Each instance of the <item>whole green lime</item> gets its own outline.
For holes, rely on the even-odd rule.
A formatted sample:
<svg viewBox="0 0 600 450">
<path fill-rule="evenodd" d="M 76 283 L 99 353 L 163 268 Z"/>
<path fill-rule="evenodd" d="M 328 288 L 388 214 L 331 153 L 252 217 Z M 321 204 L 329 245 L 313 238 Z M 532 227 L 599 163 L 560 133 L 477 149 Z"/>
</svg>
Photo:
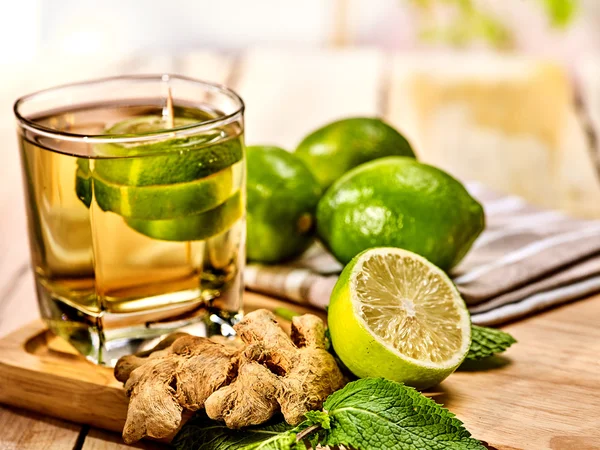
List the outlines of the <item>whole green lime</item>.
<svg viewBox="0 0 600 450">
<path fill-rule="evenodd" d="M 333 182 L 349 170 L 359 165 L 372 160 L 388 156 L 403 156 L 416 157 L 407 139 L 395 129 L 380 119 L 374 118 L 357 117 L 335 121 L 316 130 L 307 136 L 296 149 L 295 154 L 304 161 L 316 177 L 324 190 L 330 186 Z"/>
<path fill-rule="evenodd" d="M 252 146 L 247 148 L 247 255 L 250 260 L 266 263 L 274 263 L 293 258 L 303 252 L 313 240 L 316 208 L 321 194 L 321 188 L 309 169 L 294 155 L 280 148 L 265 146 Z"/>
<path fill-rule="evenodd" d="M 485 220 L 482 206 L 471 196 L 460 182 L 441 170 L 405 157 L 386 157 L 364 164 L 350 171 L 332 185 L 319 202 L 317 213 L 318 235 L 340 262 L 346 264 L 361 251 L 374 247 L 397 247 L 417 253 L 444 270 L 449 270 L 462 259 L 484 227 Z"/>
</svg>

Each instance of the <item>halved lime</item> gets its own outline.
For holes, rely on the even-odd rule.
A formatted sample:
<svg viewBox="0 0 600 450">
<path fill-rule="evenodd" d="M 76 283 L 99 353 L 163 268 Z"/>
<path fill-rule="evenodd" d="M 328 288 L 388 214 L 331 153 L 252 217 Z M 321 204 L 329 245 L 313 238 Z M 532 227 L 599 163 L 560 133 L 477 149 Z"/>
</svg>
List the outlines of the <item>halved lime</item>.
<svg viewBox="0 0 600 450">
<path fill-rule="evenodd" d="M 467 354 L 470 344 L 470 317 L 465 304 L 455 286 L 444 272 L 419 255 L 397 248 L 382 247 L 367 250 L 356 256 L 344 269 L 333 291 L 328 312 L 328 320 L 333 347 L 340 358 L 354 374 L 360 377 L 382 377 L 400 382 L 419 388 L 426 388 L 439 383 L 456 370 Z"/>
<path fill-rule="evenodd" d="M 94 191 L 97 203 L 103 211 L 110 211 L 125 217 L 144 219 L 170 219 L 200 213 L 215 208 L 233 195 L 238 186 L 234 186 L 233 168 L 229 167 L 221 171 L 204 178 L 194 181 L 169 185 L 140 186 L 129 186 L 117 184 L 105 180 L 96 172 L 93 177 Z"/>
<path fill-rule="evenodd" d="M 173 219 L 159 220 L 148 220 L 129 218 L 125 219 L 129 226 L 139 232 L 147 236 L 155 239 L 171 241 L 184 241 L 203 240 L 220 233 L 226 230 L 242 217 L 244 209 L 244 202 L 241 194 L 239 191 L 224 203 L 215 208 L 200 214 L 184 216 Z"/>
<path fill-rule="evenodd" d="M 97 144 L 94 148 L 96 155 L 108 157 L 97 159 L 95 163 L 95 170 L 103 179 L 114 183 L 133 186 L 144 186 L 192 181 L 221 171 L 243 158 L 243 146 L 241 138 L 225 136 L 222 131 L 217 130 L 187 137 L 135 144 Z M 167 127 L 161 116 L 145 116 L 123 121 L 107 130 L 107 134 L 125 135 L 136 135 L 162 130 Z M 198 123 L 198 119 L 186 118 L 175 118 L 175 126 L 179 127 Z"/>
</svg>

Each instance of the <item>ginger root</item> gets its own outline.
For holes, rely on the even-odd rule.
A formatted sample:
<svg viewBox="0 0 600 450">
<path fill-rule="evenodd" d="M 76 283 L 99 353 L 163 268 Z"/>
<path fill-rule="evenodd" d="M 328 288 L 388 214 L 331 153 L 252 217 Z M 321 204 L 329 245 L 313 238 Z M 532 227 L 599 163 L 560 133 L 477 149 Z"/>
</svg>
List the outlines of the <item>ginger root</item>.
<svg viewBox="0 0 600 450">
<path fill-rule="evenodd" d="M 262 424 L 281 411 L 288 424 L 295 425 L 302 421 L 306 412 L 321 408 L 326 397 L 344 385 L 345 380 L 333 357 L 326 349 L 325 327 L 322 320 L 312 314 L 293 318 L 291 338 L 281 329 L 272 313 L 266 310 L 257 310 L 249 314 L 234 327 L 244 345 L 235 345 L 214 342 L 210 339 L 185 335 L 172 339 L 156 351 L 142 356 L 129 355 L 120 359 L 115 368 L 115 377 L 124 383 L 130 401 L 123 436 L 126 443 L 132 443 L 144 437 L 163 438 L 170 436 L 180 428 L 183 410 L 195 411 L 204 407 L 209 418 L 223 421 L 230 429 Z"/>
</svg>

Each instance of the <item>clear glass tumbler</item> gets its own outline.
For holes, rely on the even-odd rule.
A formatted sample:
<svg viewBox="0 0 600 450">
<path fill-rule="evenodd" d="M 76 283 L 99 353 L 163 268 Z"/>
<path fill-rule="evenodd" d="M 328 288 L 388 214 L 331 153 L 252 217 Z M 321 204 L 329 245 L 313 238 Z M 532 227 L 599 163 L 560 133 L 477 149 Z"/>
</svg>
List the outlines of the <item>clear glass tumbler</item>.
<svg viewBox="0 0 600 450">
<path fill-rule="evenodd" d="M 26 96 L 15 103 L 25 188 L 32 262 L 41 314 L 51 330 L 71 343 L 77 350 L 95 363 L 113 365 L 121 355 L 142 350 L 173 330 L 186 327 L 196 334 L 229 334 L 242 312 L 242 275 L 245 258 L 245 176 L 243 102 L 238 95 L 226 87 L 174 75 L 156 75 L 107 78 L 53 88 Z"/>
</svg>

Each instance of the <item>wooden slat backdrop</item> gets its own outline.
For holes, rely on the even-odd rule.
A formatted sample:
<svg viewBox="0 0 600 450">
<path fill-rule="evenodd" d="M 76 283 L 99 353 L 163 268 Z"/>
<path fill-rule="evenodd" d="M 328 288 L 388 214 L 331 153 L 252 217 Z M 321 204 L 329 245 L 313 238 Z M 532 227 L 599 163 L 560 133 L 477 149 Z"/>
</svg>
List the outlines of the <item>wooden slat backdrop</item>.
<svg viewBox="0 0 600 450">
<path fill-rule="evenodd" d="M 234 85 L 246 102 L 246 141 L 250 144 L 275 144 L 292 150 L 307 133 L 331 120 L 350 115 L 378 115 L 378 92 L 382 74 L 383 54 L 374 50 L 324 50 L 317 53 L 310 51 L 259 50 L 247 53 L 243 58 Z"/>
<path fill-rule="evenodd" d="M 28 267 L 28 253 L 19 163 L 11 107 L 15 97 L 39 88 L 87 78 L 123 73 L 173 72 L 228 84 L 241 94 L 247 104 L 246 137 L 248 144 L 269 143 L 292 149 L 307 132 L 330 120 L 349 115 L 382 115 L 412 136 L 419 127 L 418 118 L 411 110 L 411 89 L 406 77 L 407 59 L 371 49 L 348 50 L 294 51 L 273 49 L 249 51 L 239 56 L 203 51 L 192 52 L 179 57 L 130 58 L 116 61 L 79 61 L 75 64 L 61 62 L 41 67 L 29 67 L 7 77 L 0 98 L 0 139 L 6 143 L 0 169 L 0 336 L 37 317 L 32 275 Z M 0 449 L 51 448 L 125 449 L 116 435 L 38 416 L 0 406 Z M 569 140 L 570 145 L 559 145 L 561 160 L 574 159 L 569 167 L 581 168 L 583 172 L 573 171 L 570 175 L 572 184 L 589 198 L 595 195 L 589 156 L 585 151 L 583 134 L 577 122 L 569 119 L 571 130 L 564 133 L 564 137 L 575 136 Z M 517 443 L 519 430 L 511 430 L 512 440 Z M 556 334 L 561 330 L 557 322 L 546 326 L 556 326 Z M 577 176 L 582 173 L 585 180 L 581 185 Z M 425 151 L 426 159 L 436 159 Z M 492 164 L 489 169 L 492 173 L 496 169 Z M 552 357 L 550 345 L 547 357 Z M 493 415 L 493 410 L 482 413 Z M 150 448 L 154 444 L 141 444 Z M 520 380 L 514 380 L 516 388 Z"/>
</svg>

